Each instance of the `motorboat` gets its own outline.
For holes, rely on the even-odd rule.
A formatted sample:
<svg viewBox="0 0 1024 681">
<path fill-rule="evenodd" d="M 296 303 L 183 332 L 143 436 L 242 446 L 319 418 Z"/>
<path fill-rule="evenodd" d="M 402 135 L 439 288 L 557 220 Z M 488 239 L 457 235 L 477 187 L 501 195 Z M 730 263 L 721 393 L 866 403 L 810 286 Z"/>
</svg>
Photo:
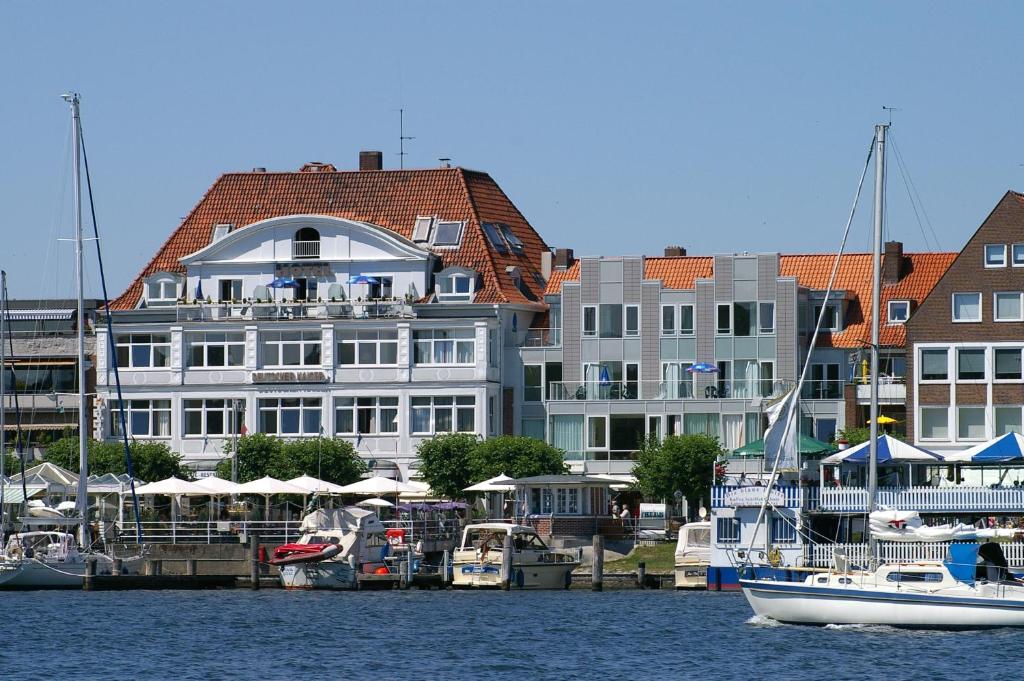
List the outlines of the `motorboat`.
<svg viewBox="0 0 1024 681">
<path fill-rule="evenodd" d="M 710 546 L 711 528 L 709 520 L 684 524 L 679 530 L 675 555 L 674 577 L 675 589 L 707 589 L 707 574 L 710 561 Z"/>
<path fill-rule="evenodd" d="M 9 537 L 0 561 L 0 590 L 82 588 L 87 567 L 87 557 L 96 560 L 96 575 L 112 574 L 113 562 L 109 557 L 101 555 L 85 555 L 78 551 L 75 535 L 53 530 L 39 530 L 15 533 Z"/>
<path fill-rule="evenodd" d="M 550 549 L 531 527 L 505 523 L 480 523 L 466 526 L 459 546 L 453 554 L 453 586 L 457 588 L 499 588 L 503 585 L 504 569 L 510 570 L 508 577 L 510 586 L 517 589 L 566 589 L 571 585 L 572 573 L 579 565 L 578 554 Z M 504 556 L 505 538 L 510 537 L 511 558 Z"/>
<path fill-rule="evenodd" d="M 300 529 L 301 535 L 297 542 L 278 546 L 268 563 L 279 567 L 282 586 L 287 589 L 329 589 L 348 590 L 358 588 L 358 574 L 386 574 L 390 572 L 384 561 L 391 548 L 386 538 L 386 529 L 374 512 L 354 506 L 337 509 L 320 509 L 304 517 Z"/>
</svg>

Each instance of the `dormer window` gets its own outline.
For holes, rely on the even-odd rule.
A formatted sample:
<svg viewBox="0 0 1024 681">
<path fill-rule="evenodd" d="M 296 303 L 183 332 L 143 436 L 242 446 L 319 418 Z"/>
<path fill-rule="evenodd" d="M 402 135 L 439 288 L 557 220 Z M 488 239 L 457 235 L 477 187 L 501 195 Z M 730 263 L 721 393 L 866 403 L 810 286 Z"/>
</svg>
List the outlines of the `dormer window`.
<svg viewBox="0 0 1024 681">
<path fill-rule="evenodd" d="M 839 308 L 838 304 L 834 303 L 830 303 L 825 306 L 825 311 L 821 326 L 821 331 L 841 331 Z M 821 313 L 823 305 L 817 303 L 812 310 L 814 315 L 811 321 L 811 328 L 813 329 Z"/>
<path fill-rule="evenodd" d="M 317 229 L 306 227 L 298 230 L 295 234 L 292 246 L 292 255 L 293 259 L 318 259 L 320 256 L 320 235 Z"/>
<path fill-rule="evenodd" d="M 889 324 L 903 324 L 909 319 L 910 302 L 905 300 L 893 300 L 888 302 L 888 313 L 887 318 Z"/>
<path fill-rule="evenodd" d="M 439 221 L 434 231 L 433 246 L 458 246 L 461 241 L 464 223 L 460 221 Z"/>
<path fill-rule="evenodd" d="M 418 216 L 415 221 L 412 237 L 413 242 L 421 243 L 429 241 L 431 229 L 435 218 L 428 216 Z"/>
<path fill-rule="evenodd" d="M 436 292 L 438 300 L 445 302 L 468 302 L 472 300 L 475 288 L 477 273 L 471 269 L 458 267 L 453 267 L 440 271 L 436 277 Z"/>
<path fill-rule="evenodd" d="M 233 229 L 233 225 L 229 223 L 223 223 L 214 225 L 211 242 L 214 243 L 226 237 Z"/>
<path fill-rule="evenodd" d="M 182 276 L 167 272 L 159 272 L 152 275 L 145 280 L 145 302 L 147 306 L 174 305 L 179 298 L 181 293 Z"/>
</svg>

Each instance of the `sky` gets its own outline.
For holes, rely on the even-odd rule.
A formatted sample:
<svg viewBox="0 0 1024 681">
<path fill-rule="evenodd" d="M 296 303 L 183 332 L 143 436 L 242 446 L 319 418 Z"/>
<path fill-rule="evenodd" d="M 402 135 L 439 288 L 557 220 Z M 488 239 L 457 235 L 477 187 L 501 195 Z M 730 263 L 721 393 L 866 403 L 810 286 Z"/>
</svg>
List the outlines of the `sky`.
<svg viewBox="0 0 1024 681">
<path fill-rule="evenodd" d="M 573 247 L 577 255 L 661 254 L 665 245 L 683 245 L 691 255 L 746 251 L 817 252 L 836 250 L 876 123 L 891 121 L 886 237 L 904 241 L 906 250 L 959 250 L 1007 189 L 1024 190 L 1024 163 L 1020 119 L 1024 104 L 1017 3 L 885 2 L 662 3 L 582 2 L 310 2 L 43 3 L 0 1 L 0 132 L 1 267 L 8 272 L 10 297 L 73 296 L 72 212 L 70 201 L 70 122 L 62 91 L 82 93 L 82 114 L 111 298 L 121 292 L 221 173 L 261 167 L 291 171 L 314 159 L 353 169 L 361 149 L 382 150 L 387 168 L 399 166 L 399 108 L 405 110 L 408 167 L 437 167 L 439 157 L 492 175 L 551 247 Z M 871 185 L 868 181 L 849 247 L 865 251 L 869 244 Z M 91 242 L 86 286 L 98 292 Z"/>
</svg>

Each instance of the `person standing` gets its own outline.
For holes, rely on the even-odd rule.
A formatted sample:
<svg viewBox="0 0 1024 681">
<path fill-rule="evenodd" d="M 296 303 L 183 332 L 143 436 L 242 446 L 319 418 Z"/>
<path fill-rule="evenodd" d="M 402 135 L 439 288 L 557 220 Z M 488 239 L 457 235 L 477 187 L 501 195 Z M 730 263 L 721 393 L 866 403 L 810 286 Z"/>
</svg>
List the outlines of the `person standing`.
<svg viewBox="0 0 1024 681">
<path fill-rule="evenodd" d="M 624 503 L 622 509 L 620 516 L 622 520 L 623 526 L 625 532 L 629 532 L 631 529 L 631 525 L 632 515 L 629 508 L 628 504 Z"/>
</svg>

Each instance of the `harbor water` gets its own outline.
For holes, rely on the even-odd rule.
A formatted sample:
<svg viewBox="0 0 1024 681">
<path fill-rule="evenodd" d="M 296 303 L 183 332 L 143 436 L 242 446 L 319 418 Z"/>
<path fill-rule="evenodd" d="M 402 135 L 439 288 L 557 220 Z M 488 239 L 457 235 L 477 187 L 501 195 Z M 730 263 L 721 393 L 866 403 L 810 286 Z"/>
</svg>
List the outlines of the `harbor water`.
<svg viewBox="0 0 1024 681">
<path fill-rule="evenodd" d="M 346 680 L 437 679 L 738 679 L 906 679 L 1021 678 L 1021 631 L 1005 629 L 959 632 L 897 630 L 886 627 L 801 627 L 755 621 L 742 595 L 662 591 L 478 592 L 402 591 L 366 593 L 223 590 L 199 592 L 16 592 L 0 594 L 3 607 L 0 671 L 1 679 L 342 679 Z"/>
</svg>

